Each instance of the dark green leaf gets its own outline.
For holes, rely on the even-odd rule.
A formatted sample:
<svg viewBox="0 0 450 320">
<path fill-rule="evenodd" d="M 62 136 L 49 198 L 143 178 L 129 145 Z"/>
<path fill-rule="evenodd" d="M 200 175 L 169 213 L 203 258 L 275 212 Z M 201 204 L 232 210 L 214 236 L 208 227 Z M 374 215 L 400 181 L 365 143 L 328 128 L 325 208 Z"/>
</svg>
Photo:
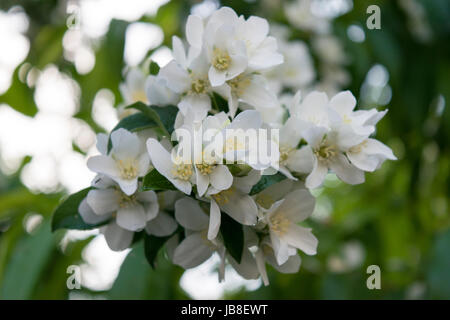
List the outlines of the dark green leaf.
<svg viewBox="0 0 450 320">
<path fill-rule="evenodd" d="M 155 169 L 151 171 L 144 177 L 142 186 L 142 190 L 146 191 L 149 190 L 177 190 L 169 180 L 162 175 Z"/>
<path fill-rule="evenodd" d="M 97 227 L 102 224 L 95 225 L 91 225 L 84 222 L 78 211 L 78 207 L 82 200 L 86 197 L 88 192 L 93 188 L 89 187 L 71 195 L 62 202 L 56 209 L 53 215 L 52 222 L 52 231 L 63 228 L 68 229 L 85 230 L 92 229 Z"/>
<path fill-rule="evenodd" d="M 226 214 L 222 212 L 221 219 L 221 224 L 220 228 L 223 238 L 225 247 L 233 258 L 240 264 L 242 256 L 243 251 L 244 241 L 244 237 L 243 228 L 241 224 L 236 221 Z"/>
<path fill-rule="evenodd" d="M 157 75 L 159 72 L 160 68 L 158 64 L 156 62 L 152 61 L 150 62 L 149 71 L 151 75 Z"/>
<path fill-rule="evenodd" d="M 266 175 L 262 176 L 259 182 L 255 185 L 253 187 L 250 192 L 250 196 L 258 193 L 262 191 L 270 186 L 283 180 L 287 178 L 283 174 L 279 173 L 276 173 L 278 174 L 270 175 Z"/>
<path fill-rule="evenodd" d="M 144 238 L 144 245 L 145 255 L 147 260 L 153 269 L 154 269 L 156 264 L 155 263 L 159 251 L 165 243 L 171 236 L 162 237 L 158 237 L 145 233 Z"/>
<path fill-rule="evenodd" d="M 158 125 L 146 115 L 142 113 L 137 113 L 126 117 L 121 120 L 113 129 L 111 133 L 121 128 L 125 129 L 132 132 L 135 132 L 155 127 Z M 112 147 L 111 139 L 109 137 L 108 146 L 108 153 Z"/>
<path fill-rule="evenodd" d="M 219 110 L 217 111 L 222 111 L 226 113 L 229 111 L 228 102 L 220 95 L 214 92 L 213 91 L 212 97 L 212 101 L 214 109 Z"/>
<path fill-rule="evenodd" d="M 148 106 L 141 102 L 138 102 L 126 107 L 136 109 L 140 111 L 146 115 L 155 122 L 159 126 L 162 131 L 164 135 L 170 138 L 170 134 L 174 129 L 174 124 L 178 109 L 177 107 L 170 105 L 162 107 L 154 106 Z"/>
</svg>

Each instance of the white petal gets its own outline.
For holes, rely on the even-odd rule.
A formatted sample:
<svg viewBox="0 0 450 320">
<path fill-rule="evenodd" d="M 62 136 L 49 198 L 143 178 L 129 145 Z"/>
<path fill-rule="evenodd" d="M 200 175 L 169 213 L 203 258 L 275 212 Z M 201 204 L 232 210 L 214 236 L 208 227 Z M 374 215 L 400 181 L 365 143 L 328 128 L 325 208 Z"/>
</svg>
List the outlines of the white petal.
<svg viewBox="0 0 450 320">
<path fill-rule="evenodd" d="M 158 237 L 163 237 L 171 235 L 177 229 L 178 225 L 174 219 L 171 216 L 164 212 L 160 212 L 155 218 L 147 222 L 145 229 L 148 234 L 157 236 Z"/>
<path fill-rule="evenodd" d="M 341 115 L 347 115 L 351 113 L 355 107 L 356 105 L 356 100 L 352 93 L 349 90 L 338 93 L 330 99 L 329 105 L 333 108 Z"/>
<path fill-rule="evenodd" d="M 202 238 L 201 233 L 196 232 L 186 237 L 179 245 L 174 252 L 173 263 L 181 266 L 186 269 L 192 268 L 197 266 L 201 264 L 205 261 L 211 256 L 213 252 L 210 247 L 206 244 L 206 240 Z"/>
<path fill-rule="evenodd" d="M 258 270 L 260 274 L 263 281 L 264 285 L 269 285 L 269 281 L 266 268 L 265 265 L 265 260 L 263 252 L 261 249 L 258 249 L 258 250 L 255 255 L 255 258 Z"/>
<path fill-rule="evenodd" d="M 257 279 L 259 275 L 259 272 L 257 267 L 256 262 L 251 253 L 247 248 L 244 248 L 242 256 L 241 261 L 239 264 L 235 261 L 233 257 L 229 255 L 228 259 L 233 267 L 239 275 L 240 275 L 245 279 Z"/>
<path fill-rule="evenodd" d="M 208 217 L 201 208 L 198 201 L 187 197 L 178 200 L 175 204 L 175 217 L 178 222 L 182 226 L 186 228 L 191 230 L 198 231 L 205 230 L 208 226 L 209 222 Z"/>
<path fill-rule="evenodd" d="M 316 159 L 315 158 L 313 170 L 312 171 L 308 176 L 305 183 L 306 187 L 311 189 L 312 188 L 316 188 L 320 186 L 323 182 L 328 172 L 328 167 Z"/>
<path fill-rule="evenodd" d="M 225 203 L 219 203 L 220 208 L 234 219 L 240 223 L 246 225 L 253 225 L 256 223 L 257 215 L 257 207 L 254 201 L 250 196 L 235 191 L 229 196 L 229 200 Z"/>
<path fill-rule="evenodd" d="M 250 85 L 246 88 L 239 98 L 243 101 L 247 103 L 256 108 L 274 108 L 278 106 L 278 102 L 276 97 L 274 93 L 268 89 L 267 85 L 264 82 L 262 77 L 254 75 L 251 81 Z"/>
<path fill-rule="evenodd" d="M 260 128 L 262 124 L 262 120 L 261 116 L 259 112 L 254 110 L 247 110 L 238 114 L 234 119 L 231 124 L 226 127 L 226 129 L 241 129 L 245 130 L 250 129 L 258 129 Z"/>
<path fill-rule="evenodd" d="M 80 204 L 78 208 L 78 210 L 84 222 L 94 225 L 102 222 L 107 220 L 111 217 L 111 213 L 107 213 L 103 215 L 98 215 L 94 213 L 94 212 L 88 204 L 86 197 Z"/>
<path fill-rule="evenodd" d="M 306 228 L 299 226 L 295 224 L 291 224 L 287 233 L 283 235 L 283 239 L 290 245 L 301 250 L 307 254 L 312 255 L 316 254 L 318 242 L 317 238 L 311 233 L 311 229 Z"/>
<path fill-rule="evenodd" d="M 346 157 L 340 153 L 334 158 L 332 162 L 330 162 L 330 167 L 335 174 L 343 181 L 350 184 L 358 184 L 363 183 L 365 179 L 363 171 L 350 164 Z"/>
<path fill-rule="evenodd" d="M 159 74 L 161 78 L 165 79 L 168 87 L 172 90 L 180 94 L 186 92 L 189 88 L 190 80 L 189 75 L 186 70 L 182 69 L 182 67 L 174 60 L 173 60 L 167 64 L 167 65 L 160 69 Z"/>
<path fill-rule="evenodd" d="M 134 232 L 126 230 L 117 225 L 115 222 L 111 222 L 103 231 L 105 239 L 110 249 L 114 251 L 121 251 L 127 248 L 131 245 L 133 238 Z"/>
<path fill-rule="evenodd" d="M 212 173 L 210 175 L 210 182 L 213 187 L 218 190 L 225 190 L 230 188 L 233 182 L 233 177 L 228 168 L 224 165 L 217 165 L 214 169 Z"/>
<path fill-rule="evenodd" d="M 97 141 L 96 146 L 98 151 L 103 155 L 107 155 L 107 150 L 109 138 L 108 134 L 100 133 L 98 134 L 97 135 Z"/>
<path fill-rule="evenodd" d="M 226 79 L 226 72 L 224 71 L 220 71 L 215 68 L 212 66 L 211 66 L 208 73 L 208 77 L 210 82 L 212 86 L 219 86 L 224 84 Z"/>
<path fill-rule="evenodd" d="M 135 193 L 137 189 L 138 185 L 138 180 L 137 178 L 130 180 L 126 180 L 119 178 L 114 178 L 115 181 L 119 184 L 120 188 L 125 194 L 129 196 Z"/>
<path fill-rule="evenodd" d="M 201 170 L 196 169 L 196 174 L 197 178 L 196 182 L 198 195 L 201 197 L 204 195 L 209 185 L 210 180 L 209 175 L 204 175 L 199 171 Z"/>
<path fill-rule="evenodd" d="M 311 148 L 315 148 L 320 145 L 321 141 L 322 142 L 324 135 L 327 133 L 328 129 L 322 126 L 312 126 L 302 132 L 303 137 L 307 142 Z"/>
<path fill-rule="evenodd" d="M 112 147 L 111 153 L 119 159 L 137 158 L 141 149 L 141 144 L 140 140 L 136 134 L 132 133 L 127 130 L 121 128 L 116 130 L 111 133 L 111 137 Z"/>
<path fill-rule="evenodd" d="M 301 263 L 301 259 L 299 255 L 295 253 L 295 255 L 290 256 L 286 262 L 284 264 L 280 265 L 277 264 L 275 258 L 270 260 L 269 261 L 274 268 L 279 272 L 288 274 L 297 273 L 300 267 Z"/>
<path fill-rule="evenodd" d="M 275 233 L 271 231 L 270 234 L 271 243 L 273 248 L 276 259 L 278 264 L 281 265 L 285 263 L 288 260 L 289 256 L 289 245 L 284 241 L 278 237 Z"/>
<path fill-rule="evenodd" d="M 119 205 L 118 204 L 118 197 L 117 192 L 113 189 L 107 189 L 103 190 L 97 189 L 93 189 L 95 190 L 90 190 L 88 194 L 86 199 L 88 204 L 97 215 L 102 215 L 113 212 L 118 209 Z"/>
<path fill-rule="evenodd" d="M 292 152 L 289 156 L 287 160 L 287 167 L 292 171 L 302 173 L 309 173 L 313 170 L 314 160 L 314 156 L 312 150 L 310 146 L 304 146 L 299 149 Z"/>
<path fill-rule="evenodd" d="M 185 49 L 181 39 L 176 36 L 172 36 L 172 51 L 174 58 L 178 64 L 184 68 L 188 67 L 187 66 L 187 61 Z"/>
<path fill-rule="evenodd" d="M 103 174 L 108 176 L 112 178 L 115 177 L 119 176 L 120 174 L 115 161 L 111 158 L 108 156 L 102 155 L 98 155 L 100 156 L 94 156 L 89 158 L 87 162 L 87 165 L 90 170 L 94 172 Z"/>
<path fill-rule="evenodd" d="M 194 15 L 189 15 L 186 24 L 186 38 L 188 42 L 191 46 L 197 47 L 201 47 L 202 45 L 203 33 L 203 20 L 201 17 Z"/>
<path fill-rule="evenodd" d="M 315 199 L 308 190 L 304 189 L 298 189 L 291 192 L 285 197 L 283 202 L 277 210 L 282 213 L 291 221 L 295 222 L 295 223 L 303 221 L 311 215 L 314 209 L 315 205 Z"/>
<path fill-rule="evenodd" d="M 119 208 L 117 212 L 116 223 L 121 227 L 127 230 L 133 231 L 137 231 L 142 229 L 145 227 L 147 220 L 146 214 L 142 205 L 138 204 L 129 203 L 124 206 Z"/>
<path fill-rule="evenodd" d="M 211 200 L 210 207 L 209 227 L 208 230 L 208 239 L 211 240 L 215 239 L 219 231 L 220 226 L 221 222 L 221 214 L 220 209 L 216 202 L 213 200 Z"/>
</svg>

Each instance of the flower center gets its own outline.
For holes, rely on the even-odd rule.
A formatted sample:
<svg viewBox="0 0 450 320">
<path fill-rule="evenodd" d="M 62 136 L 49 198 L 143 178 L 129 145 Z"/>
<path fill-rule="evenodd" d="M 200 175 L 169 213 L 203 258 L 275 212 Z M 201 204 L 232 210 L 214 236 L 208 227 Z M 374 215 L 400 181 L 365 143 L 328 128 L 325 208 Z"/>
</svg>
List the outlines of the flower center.
<svg viewBox="0 0 450 320">
<path fill-rule="evenodd" d="M 349 151 L 351 153 L 356 153 L 356 154 L 361 152 L 363 147 L 364 148 L 367 144 L 367 140 L 364 140 L 363 142 L 357 145 L 350 148 Z"/>
<path fill-rule="evenodd" d="M 278 213 L 270 218 L 270 226 L 271 230 L 277 234 L 278 236 L 282 236 L 287 233 L 291 223 L 292 222 L 283 215 L 284 214 Z"/>
<path fill-rule="evenodd" d="M 136 202 L 137 200 L 136 195 L 134 194 L 129 196 L 122 192 L 121 190 L 117 189 L 115 191 L 117 195 L 119 206 L 119 207 L 123 208 L 128 206 L 131 204 Z"/>
<path fill-rule="evenodd" d="M 206 80 L 197 78 L 198 79 L 192 79 L 191 84 L 191 92 L 197 94 L 203 94 L 207 92 L 208 84 Z"/>
<path fill-rule="evenodd" d="M 251 79 L 249 75 L 240 75 L 227 82 L 230 86 L 233 93 L 238 96 L 241 96 L 250 85 L 251 83 Z"/>
<path fill-rule="evenodd" d="M 212 195 L 212 196 L 216 202 L 220 205 L 222 205 L 227 204 L 230 200 L 230 198 L 234 192 L 234 188 L 232 187 L 230 188 L 222 191 L 216 194 Z"/>
<path fill-rule="evenodd" d="M 279 150 L 280 154 L 280 163 L 284 164 L 287 160 L 290 154 L 290 153 L 295 149 L 289 146 L 280 146 Z"/>
<path fill-rule="evenodd" d="M 213 67 L 220 71 L 224 71 L 228 69 L 231 63 L 231 59 L 228 53 L 218 48 L 214 48 L 213 52 L 213 56 L 212 63 Z"/>
<path fill-rule="evenodd" d="M 188 181 L 192 175 L 193 174 L 192 165 L 188 164 L 179 164 L 173 166 L 172 173 L 173 174 L 175 178 L 185 181 Z"/>
<path fill-rule="evenodd" d="M 335 156 L 336 156 L 337 152 L 336 148 L 334 146 L 330 145 L 321 145 L 320 147 L 314 150 L 314 153 L 319 160 L 326 161 Z"/>
<path fill-rule="evenodd" d="M 132 93 L 132 98 L 133 102 L 147 102 L 148 99 L 147 98 L 145 91 L 141 90 L 137 90 Z"/>
<path fill-rule="evenodd" d="M 138 166 L 135 160 L 133 159 L 129 159 L 125 160 L 117 160 L 116 163 L 120 173 L 120 176 L 122 179 L 129 180 L 136 178 L 138 173 Z"/>
<path fill-rule="evenodd" d="M 270 196 L 266 194 L 261 194 L 263 195 L 258 195 L 256 199 L 257 204 L 264 208 L 270 208 L 270 207 L 274 202 L 274 201 L 271 196 Z"/>
</svg>

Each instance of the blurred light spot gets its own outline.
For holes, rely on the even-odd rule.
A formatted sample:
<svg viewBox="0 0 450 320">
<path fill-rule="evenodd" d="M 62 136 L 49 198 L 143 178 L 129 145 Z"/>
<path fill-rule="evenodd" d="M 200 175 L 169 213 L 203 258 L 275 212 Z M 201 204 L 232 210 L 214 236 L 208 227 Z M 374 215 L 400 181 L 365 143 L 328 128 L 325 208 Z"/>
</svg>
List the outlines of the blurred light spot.
<svg viewBox="0 0 450 320">
<path fill-rule="evenodd" d="M 27 30 L 29 25 L 28 18 L 21 7 L 17 6 L 13 7 L 7 12 L 0 10 L 0 48 L 2 48 L 0 56 L 0 94 L 6 92 L 10 86 L 13 73 L 17 66 L 24 60 L 28 53 L 30 45 L 28 38 L 24 34 Z"/>
<path fill-rule="evenodd" d="M 119 0 L 98 0 L 94 1 L 90 0 L 81 0 L 79 4 L 80 6 L 80 16 L 81 30 L 87 35 L 93 38 L 97 38 L 103 35 L 107 32 L 110 23 L 112 19 L 119 19 L 129 21 L 136 21 L 144 15 L 154 15 L 159 7 L 169 0 L 129 0 L 125 1 Z"/>
<path fill-rule="evenodd" d="M 29 189 L 37 192 L 52 193 L 57 191 L 58 183 L 57 175 L 55 169 L 56 164 L 55 160 L 51 157 L 47 156 L 42 156 L 38 157 L 34 157 L 31 162 L 26 165 L 21 172 L 21 179 L 25 186 Z"/>
<path fill-rule="evenodd" d="M 426 291 L 426 286 L 424 283 L 420 282 L 416 282 L 412 284 L 406 289 L 405 298 L 409 300 L 423 299 L 425 295 Z"/>
<path fill-rule="evenodd" d="M 107 131 L 111 131 L 118 122 L 118 116 L 115 108 L 114 107 L 114 94 L 110 90 L 106 89 L 101 89 L 96 95 L 94 99 L 92 111 L 92 116 L 94 120 L 98 125 L 102 127 Z"/>
<path fill-rule="evenodd" d="M 74 80 L 65 74 L 59 72 L 55 66 L 50 65 L 44 70 L 40 74 L 36 84 L 35 99 L 37 105 L 40 110 L 70 116 L 77 112 L 79 105 L 80 88 Z"/>
<path fill-rule="evenodd" d="M 311 217 L 313 220 L 320 221 L 325 221 L 329 219 L 331 215 L 332 211 L 332 204 L 330 200 L 327 196 L 323 195 L 316 199 L 316 205 L 314 209 L 313 213 Z"/>
<path fill-rule="evenodd" d="M 311 12 L 318 17 L 335 18 L 344 14 L 350 11 L 353 6 L 353 2 L 350 0 L 313 0 L 311 4 Z"/>
<path fill-rule="evenodd" d="M 40 214 L 32 213 L 28 213 L 24 218 L 24 227 L 27 233 L 31 234 L 35 230 L 40 226 L 43 220 L 43 216 Z"/>
<path fill-rule="evenodd" d="M 161 68 L 163 67 L 169 62 L 173 59 L 172 53 L 170 49 L 164 46 L 162 47 L 157 49 L 150 57 L 150 59 L 157 63 Z"/>
<path fill-rule="evenodd" d="M 191 9 L 191 14 L 201 16 L 199 17 L 206 18 L 214 12 L 219 6 L 219 2 L 214 0 L 206 0 L 202 2 L 194 5 L 193 5 Z"/>
<path fill-rule="evenodd" d="M 386 85 L 389 79 L 389 74 L 387 70 L 383 65 L 377 64 L 376 63 L 369 71 L 367 75 L 367 81 L 371 86 L 375 86 L 382 87 Z"/>
<path fill-rule="evenodd" d="M 422 155 L 424 160 L 429 163 L 433 163 L 438 159 L 439 153 L 439 148 L 436 142 L 433 141 L 425 145 L 422 151 Z"/>
<path fill-rule="evenodd" d="M 365 35 L 364 31 L 360 26 L 356 25 L 352 25 L 347 28 L 347 34 L 350 40 L 354 41 L 352 42 L 362 43 L 365 39 Z"/>
<path fill-rule="evenodd" d="M 444 112 L 446 103 L 445 98 L 442 94 L 439 94 L 439 95 L 436 102 L 435 114 L 438 116 L 442 116 L 443 112 Z"/>
<path fill-rule="evenodd" d="M 161 44 L 164 37 L 162 29 L 158 26 L 153 24 L 140 22 L 136 22 L 131 24 L 127 27 L 125 41 L 125 46 L 124 55 L 125 61 L 128 65 L 133 66 L 137 66 L 145 57 L 149 50 L 155 48 Z"/>
<path fill-rule="evenodd" d="M 82 253 L 82 256 L 86 263 L 81 265 L 81 283 L 83 287 L 98 291 L 109 290 L 112 286 L 120 271 L 120 267 L 130 250 L 128 249 L 120 252 L 116 252 L 109 249 L 103 235 L 101 233 L 91 241 L 84 249 Z"/>
<path fill-rule="evenodd" d="M 186 270 L 180 280 L 180 286 L 194 299 L 218 299 L 223 298 L 224 293 L 228 291 L 234 291 L 243 287 L 248 291 L 253 291 L 259 288 L 262 283 L 260 279 L 254 280 L 245 280 L 231 267 L 226 268 L 225 282 L 219 283 L 218 278 L 217 267 L 220 262 L 220 258 L 215 253 L 212 257 L 198 267 Z"/>
</svg>

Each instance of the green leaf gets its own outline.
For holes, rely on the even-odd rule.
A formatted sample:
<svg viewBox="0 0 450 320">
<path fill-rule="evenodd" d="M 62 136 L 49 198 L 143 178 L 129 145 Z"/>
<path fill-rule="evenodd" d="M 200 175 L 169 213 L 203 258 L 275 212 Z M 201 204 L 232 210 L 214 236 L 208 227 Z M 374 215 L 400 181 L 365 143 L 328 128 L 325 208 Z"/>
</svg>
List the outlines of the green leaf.
<svg viewBox="0 0 450 320">
<path fill-rule="evenodd" d="M 162 248 L 165 243 L 171 236 L 162 237 L 158 237 L 145 233 L 144 238 L 144 249 L 146 258 L 149 263 L 154 270 L 156 265 L 155 263 L 159 250 Z"/>
<path fill-rule="evenodd" d="M 156 62 L 152 61 L 151 60 L 149 67 L 149 71 L 151 75 L 157 75 L 159 72 L 160 68 L 158 64 Z"/>
<path fill-rule="evenodd" d="M 135 132 L 155 127 L 158 125 L 146 115 L 142 113 L 136 113 L 122 119 L 112 130 L 111 133 L 117 130 L 121 128 L 125 129 L 132 132 Z M 108 152 L 111 150 L 112 146 L 111 138 L 111 134 L 110 134 L 108 142 Z"/>
<path fill-rule="evenodd" d="M 254 185 L 250 192 L 250 196 L 258 193 L 262 191 L 272 185 L 286 179 L 284 175 L 280 173 L 277 173 L 273 175 L 266 175 L 262 176 L 258 183 Z"/>
<path fill-rule="evenodd" d="M 177 190 L 177 188 L 166 178 L 162 175 L 155 169 L 154 169 L 148 173 L 144 178 L 143 180 L 142 189 L 143 191 L 154 190 Z"/>
<path fill-rule="evenodd" d="M 233 258 L 240 264 L 242 256 L 243 251 L 244 241 L 244 237 L 243 226 L 228 215 L 222 212 L 221 219 L 221 224 L 220 228 L 223 238 L 225 247 Z"/>
<path fill-rule="evenodd" d="M 229 111 L 228 102 L 220 95 L 214 92 L 212 94 L 212 101 L 214 109 L 218 110 L 218 111 L 227 113 Z"/>
<path fill-rule="evenodd" d="M 136 109 L 140 111 L 146 115 L 158 125 L 163 133 L 166 137 L 170 138 L 170 134 L 174 129 L 174 124 L 178 109 L 177 107 L 170 105 L 162 107 L 154 106 L 148 106 L 141 102 L 137 102 L 125 108 L 132 108 Z"/>
<path fill-rule="evenodd" d="M 95 228 L 103 224 L 107 222 L 95 225 L 91 225 L 84 222 L 78 211 L 78 207 L 82 200 L 86 197 L 88 192 L 93 188 L 89 187 L 71 195 L 64 200 L 56 209 L 53 215 L 52 222 L 52 231 L 59 229 L 66 229 L 87 230 Z"/>
<path fill-rule="evenodd" d="M 5 271 L 4 278 L 1 284 L 0 291 L 0 299 L 30 299 L 33 291 L 45 267 L 51 256 L 52 251 L 55 247 L 54 236 L 50 231 L 48 219 L 32 234 L 27 234 L 22 237 L 14 248 L 13 252 Z"/>
</svg>

